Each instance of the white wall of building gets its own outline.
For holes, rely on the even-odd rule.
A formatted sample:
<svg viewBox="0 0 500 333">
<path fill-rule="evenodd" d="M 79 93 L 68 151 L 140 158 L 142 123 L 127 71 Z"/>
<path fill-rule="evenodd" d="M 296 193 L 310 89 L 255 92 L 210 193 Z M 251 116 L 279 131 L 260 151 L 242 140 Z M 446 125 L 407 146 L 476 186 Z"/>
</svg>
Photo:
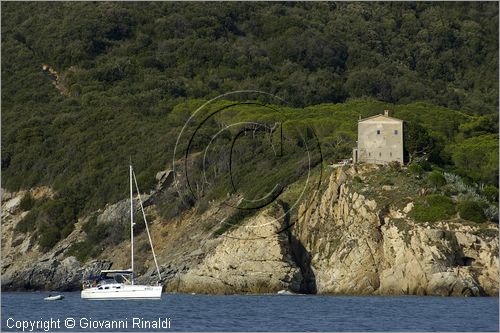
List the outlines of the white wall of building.
<svg viewBox="0 0 500 333">
<path fill-rule="evenodd" d="M 396 161 L 403 164 L 403 121 L 386 115 L 379 115 L 373 117 L 367 118 L 358 122 L 358 135 L 357 156 L 358 162 L 381 164 L 386 164 L 392 161 Z"/>
</svg>

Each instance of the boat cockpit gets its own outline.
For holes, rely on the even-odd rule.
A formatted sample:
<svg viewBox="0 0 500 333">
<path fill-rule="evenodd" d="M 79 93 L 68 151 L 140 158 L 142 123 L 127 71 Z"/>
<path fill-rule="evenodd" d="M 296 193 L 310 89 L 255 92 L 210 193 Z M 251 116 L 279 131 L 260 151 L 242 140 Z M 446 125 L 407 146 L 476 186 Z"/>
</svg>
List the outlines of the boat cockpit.
<svg viewBox="0 0 500 333">
<path fill-rule="evenodd" d="M 122 284 L 131 284 L 133 273 L 128 270 L 106 270 L 101 272 L 101 274 L 96 276 L 90 276 L 84 281 L 83 285 L 83 289 L 89 288 L 93 287 L 99 290 L 104 289 L 109 289 L 111 288 L 116 289 L 120 289 Z"/>
</svg>

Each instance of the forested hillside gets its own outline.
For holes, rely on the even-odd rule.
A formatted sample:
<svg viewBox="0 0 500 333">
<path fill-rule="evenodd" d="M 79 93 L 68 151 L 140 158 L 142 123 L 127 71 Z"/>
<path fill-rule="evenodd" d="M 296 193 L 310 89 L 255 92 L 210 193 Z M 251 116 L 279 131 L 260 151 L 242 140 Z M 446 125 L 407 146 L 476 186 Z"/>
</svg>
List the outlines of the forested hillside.
<svg viewBox="0 0 500 333">
<path fill-rule="evenodd" d="M 169 111 L 179 97 L 198 98 L 242 88 L 256 88 L 277 94 L 297 107 L 325 102 L 342 102 L 351 97 L 371 96 L 382 101 L 405 103 L 419 100 L 479 114 L 494 113 L 497 108 L 498 78 L 498 4 L 494 2 L 438 3 L 193 3 L 151 2 L 144 3 L 7 3 L 2 5 L 3 24 L 2 29 L 4 56 L 4 85 L 12 85 L 19 89 L 19 78 L 13 74 L 36 75 L 26 67 L 36 63 L 38 76 L 41 63 L 47 63 L 66 74 L 66 84 L 72 94 L 86 96 L 85 101 L 112 96 L 130 95 L 125 104 L 134 110 L 134 105 L 141 105 L 141 114 L 159 114 Z M 41 77 L 22 88 L 39 89 Z M 40 90 L 36 95 L 40 101 L 50 97 Z M 16 96 L 16 101 L 21 101 L 23 96 Z"/>
<path fill-rule="evenodd" d="M 310 126 L 316 131 L 325 160 L 348 157 L 354 144 L 357 119 L 391 109 L 395 116 L 408 121 L 424 145 L 429 145 L 428 162 L 436 168 L 450 170 L 473 182 L 498 186 L 498 2 L 426 3 L 295 3 L 66 2 L 6 2 L 2 6 L 2 186 L 12 191 L 47 184 L 59 193 L 55 200 L 38 203 L 25 224 L 26 231 L 41 221 L 50 224 L 56 240 L 68 234 L 79 215 L 124 197 L 126 190 L 126 173 L 129 157 L 134 161 L 140 183 L 146 191 L 153 186 L 155 173 L 171 164 L 175 141 L 189 114 L 209 98 L 233 90 L 256 89 L 279 96 L 288 103 L 279 117 L 269 117 L 257 109 L 236 108 L 230 119 L 213 118 L 214 129 L 231 121 L 278 121 L 303 129 Z M 238 162 L 246 166 L 248 180 L 257 179 L 252 173 L 266 168 L 268 162 L 243 154 Z M 291 182 L 301 177 L 303 170 L 291 168 L 279 176 Z M 301 151 L 304 143 L 297 137 L 290 142 L 291 152 Z M 213 195 L 226 194 L 215 186 Z M 209 140 L 198 143 L 198 152 Z M 251 183 L 242 184 L 243 188 L 252 188 Z"/>
</svg>

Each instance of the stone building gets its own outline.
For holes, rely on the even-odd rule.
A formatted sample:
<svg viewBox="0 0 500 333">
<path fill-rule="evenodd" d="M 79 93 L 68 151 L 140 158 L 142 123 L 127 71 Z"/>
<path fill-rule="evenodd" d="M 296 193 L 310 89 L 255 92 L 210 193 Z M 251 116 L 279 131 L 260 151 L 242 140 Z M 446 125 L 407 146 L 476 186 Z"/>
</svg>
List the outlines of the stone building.
<svg viewBox="0 0 500 333">
<path fill-rule="evenodd" d="M 358 121 L 358 135 L 357 148 L 353 149 L 353 163 L 359 163 L 386 164 L 393 161 L 403 164 L 403 121 L 389 116 L 389 110 L 384 110 L 384 114 L 375 115 Z"/>
</svg>

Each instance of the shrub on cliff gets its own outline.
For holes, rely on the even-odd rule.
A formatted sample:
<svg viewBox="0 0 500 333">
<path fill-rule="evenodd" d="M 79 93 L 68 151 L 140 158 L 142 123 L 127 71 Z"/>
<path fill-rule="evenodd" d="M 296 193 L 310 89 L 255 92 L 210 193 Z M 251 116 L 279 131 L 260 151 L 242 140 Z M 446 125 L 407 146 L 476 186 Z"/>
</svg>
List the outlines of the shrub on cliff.
<svg viewBox="0 0 500 333">
<path fill-rule="evenodd" d="M 42 250 L 46 251 L 51 249 L 60 239 L 61 235 L 59 230 L 54 226 L 50 226 L 44 229 L 44 230 L 39 236 L 38 242 L 42 249 Z"/>
<path fill-rule="evenodd" d="M 461 218 L 475 222 L 481 223 L 486 221 L 486 217 L 484 213 L 483 209 L 479 203 L 474 201 L 466 200 L 468 201 L 463 201 L 458 204 L 458 212 Z"/>
<path fill-rule="evenodd" d="M 26 192 L 26 193 L 23 197 L 20 202 L 20 209 L 23 211 L 28 211 L 32 209 L 35 204 L 35 200 L 31 194 L 30 192 Z"/>
<path fill-rule="evenodd" d="M 71 208 L 71 203 L 63 199 L 35 200 L 29 193 L 23 197 L 21 205 L 23 210 L 29 210 L 26 216 L 16 225 L 15 230 L 23 233 L 30 232 L 36 232 L 38 242 L 44 251 L 53 247 L 58 241 L 67 237 L 74 229 L 74 224 L 76 221 L 76 215 L 74 209 Z"/>
<path fill-rule="evenodd" d="M 492 185 L 489 185 L 485 187 L 483 191 L 483 195 L 491 202 L 494 203 L 498 202 L 499 198 L 499 189 Z"/>
<path fill-rule="evenodd" d="M 101 249 L 89 240 L 88 239 L 83 241 L 75 243 L 71 245 L 66 253 L 67 256 L 74 256 L 82 263 L 86 262 L 88 258 L 93 258 L 99 255 Z"/>
<path fill-rule="evenodd" d="M 419 201 L 415 203 L 415 206 L 411 213 L 411 217 L 420 222 L 433 222 L 450 218 L 456 211 L 455 206 L 451 199 L 447 197 L 442 195 L 435 194 L 427 196 Z"/>
<path fill-rule="evenodd" d="M 391 161 L 388 165 L 390 169 L 390 170 L 398 172 L 401 171 L 401 163 L 400 163 L 397 161 Z"/>
<path fill-rule="evenodd" d="M 362 184 L 363 182 L 363 180 L 358 176 L 354 176 L 353 178 L 353 182 L 356 184 Z"/>
<path fill-rule="evenodd" d="M 418 176 L 422 176 L 422 175 L 424 172 L 424 170 L 421 165 L 414 162 L 409 165 L 408 169 L 411 174 Z"/>
<path fill-rule="evenodd" d="M 445 185 L 446 185 L 446 180 L 442 173 L 438 171 L 433 171 L 428 174 L 427 179 L 428 183 L 435 188 L 439 188 Z"/>
<path fill-rule="evenodd" d="M 16 225 L 15 230 L 23 233 L 30 232 L 36 229 L 36 222 L 38 214 L 38 210 L 34 209 L 27 213 L 27 215 Z"/>
</svg>

